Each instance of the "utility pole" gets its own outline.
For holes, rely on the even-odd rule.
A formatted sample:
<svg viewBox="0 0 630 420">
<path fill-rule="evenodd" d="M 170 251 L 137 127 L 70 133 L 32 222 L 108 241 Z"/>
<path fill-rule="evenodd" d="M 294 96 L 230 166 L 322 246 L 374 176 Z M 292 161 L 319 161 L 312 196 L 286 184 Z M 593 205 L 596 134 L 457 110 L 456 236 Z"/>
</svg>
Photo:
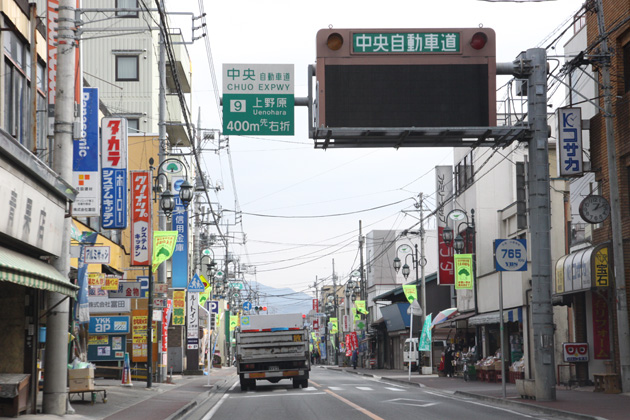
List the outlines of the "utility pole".
<svg viewBox="0 0 630 420">
<path fill-rule="evenodd" d="M 334 259 L 332 261 L 332 269 L 333 291 L 333 299 L 334 297 L 333 303 L 334 315 L 337 320 L 337 331 L 335 334 L 335 343 L 334 347 L 335 355 L 335 365 L 338 365 L 338 360 L 339 348 L 338 350 L 339 342 L 339 333 L 340 323 L 338 311 L 338 305 L 337 290 L 335 270 Z"/>
<path fill-rule="evenodd" d="M 419 208 L 420 224 L 419 228 L 420 244 L 420 260 L 416 263 L 420 265 L 420 274 L 422 301 L 422 328 L 423 328 L 427 318 L 426 295 L 425 268 L 425 231 L 424 227 L 423 204 L 423 195 L 422 191 L 419 195 Z M 429 365 L 432 370 L 432 343 L 430 343 L 429 358 Z"/>
<path fill-rule="evenodd" d="M 75 42 L 74 25 L 76 0 L 59 0 L 58 29 L 57 84 L 56 83 L 54 118 L 54 156 L 53 169 L 63 179 L 72 180 L 74 102 L 75 92 Z M 44 383 L 43 412 L 47 414 L 65 415 L 67 407 L 68 322 L 69 318 L 69 299 L 60 293 L 48 291 L 47 296 L 47 307 L 51 308 L 47 317 L 47 350 L 45 354 L 46 375 Z M 54 262 L 54 267 L 66 278 L 70 273 L 70 237 L 72 217 L 65 217 L 61 235 L 61 254 Z"/>
<path fill-rule="evenodd" d="M 158 63 L 159 85 L 158 120 L 158 159 L 159 163 L 158 168 L 165 161 L 168 151 L 166 146 L 167 142 L 166 126 L 165 122 L 166 116 L 166 66 L 165 33 L 166 23 L 163 17 L 165 13 L 160 13 L 159 48 L 159 59 Z M 148 302 L 148 321 L 147 330 L 149 331 L 147 342 L 147 388 L 152 387 L 153 363 L 152 335 L 150 332 L 152 328 L 153 316 L 153 297 L 151 292 Z M 157 282 L 163 284 L 167 283 L 166 272 L 166 263 L 159 265 L 157 272 Z M 167 218 L 163 211 L 159 211 L 158 222 L 158 231 L 167 231 Z M 167 367 L 158 360 L 159 372 L 160 381 L 165 381 L 167 372 Z M 164 10 L 164 2 L 161 0 L 160 9 Z M 162 183 L 162 177 L 158 177 L 159 182 Z M 167 187 L 161 184 L 162 188 Z"/>
<path fill-rule="evenodd" d="M 550 189 L 547 112 L 547 57 L 545 49 L 533 48 L 520 55 L 520 68 L 526 71 L 528 76 L 528 118 L 532 133 L 528 146 L 530 160 L 528 169 L 530 226 L 531 239 L 530 244 L 532 260 L 532 312 L 535 384 L 536 401 L 552 401 L 556 399 L 554 352 L 554 336 L 553 309 L 551 301 L 551 247 L 550 232 L 551 228 L 550 205 Z"/>
<path fill-rule="evenodd" d="M 364 238 L 362 234 L 362 222 L 360 219 L 359 224 L 359 238 L 360 260 L 360 280 L 361 284 L 360 291 L 360 299 L 366 301 L 367 306 L 367 290 L 364 277 L 364 261 L 363 252 Z"/>
<path fill-rule="evenodd" d="M 617 303 L 616 307 L 617 315 L 617 330 L 619 346 L 619 355 L 622 392 L 630 392 L 630 327 L 628 317 L 623 241 L 621 218 L 621 208 L 618 176 L 617 157 L 615 146 L 611 78 L 610 71 L 610 54 L 608 47 L 604 19 L 603 0 L 596 0 L 598 30 L 601 41 L 601 53 L 604 57 L 601 67 L 602 82 L 604 93 L 604 115 L 606 136 L 608 171 L 608 179 L 610 191 L 612 243 L 613 254 L 615 291 L 617 295 L 611 300 Z"/>
</svg>

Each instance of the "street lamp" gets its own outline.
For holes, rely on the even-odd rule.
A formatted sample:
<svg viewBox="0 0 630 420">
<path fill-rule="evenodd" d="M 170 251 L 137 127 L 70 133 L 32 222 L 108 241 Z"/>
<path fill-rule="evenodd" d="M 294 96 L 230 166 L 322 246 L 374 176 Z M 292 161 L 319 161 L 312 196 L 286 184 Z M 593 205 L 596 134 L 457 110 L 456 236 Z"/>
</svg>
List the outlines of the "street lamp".
<svg viewBox="0 0 630 420">
<path fill-rule="evenodd" d="M 442 238 L 447 245 L 452 244 L 453 249 L 457 253 L 467 252 L 472 254 L 472 258 L 473 278 L 476 279 L 476 244 L 475 209 L 470 209 L 471 218 L 469 221 L 467 211 L 459 209 L 453 209 L 446 216 L 447 224 L 443 231 Z M 474 313 L 478 314 L 477 280 L 473 281 Z M 453 237 L 454 233 L 453 229 L 448 225 L 448 220 L 453 220 L 457 224 L 456 229 L 457 235 Z M 475 347 L 479 346 L 477 342 L 479 336 L 479 326 L 476 327 Z M 465 240 L 460 233 L 463 225 L 465 228 Z"/>
<path fill-rule="evenodd" d="M 418 257 L 418 248 L 417 244 L 414 245 L 415 253 L 412 253 L 408 245 L 406 244 L 401 244 L 396 251 L 396 256 L 392 265 L 397 273 L 401 267 L 401 260 L 398 256 L 399 252 L 402 249 L 405 253 L 405 263 L 402 267 L 402 273 L 406 281 L 410 273 L 410 267 L 407 263 L 407 259 L 410 255 L 412 258 L 412 263 L 414 266 L 416 274 L 416 285 L 419 281 L 418 272 L 419 265 L 423 267 L 427 263 L 423 255 L 422 258 L 422 262 Z M 426 291 L 423 277 L 423 281 L 421 285 L 423 306 L 421 315 L 423 324 L 426 318 L 426 299 L 425 295 Z M 414 317 L 413 304 L 410 307 L 410 346 L 413 345 L 412 339 L 413 331 L 413 315 Z M 409 379 L 411 375 L 411 359 L 409 362 Z"/>
<path fill-rule="evenodd" d="M 157 175 L 153 179 L 153 188 L 154 196 L 153 200 L 157 202 L 157 194 L 161 192 L 159 201 L 161 209 L 168 218 L 170 216 L 175 207 L 175 197 L 171 190 L 171 185 L 169 176 L 177 172 L 184 171 L 184 180 L 179 187 L 179 198 L 186 209 L 193 198 L 193 187 L 188 178 L 188 170 L 185 164 L 177 158 L 167 158 L 157 167 Z M 149 160 L 151 171 L 153 168 L 154 160 L 151 156 Z M 160 177 L 164 177 L 163 184 L 160 181 Z M 162 185 L 167 187 L 162 192 Z"/>
<path fill-rule="evenodd" d="M 443 241 L 448 245 L 452 242 L 453 249 L 458 253 L 469 250 L 469 240 L 472 240 L 472 246 L 471 253 L 475 254 L 475 222 L 474 217 L 475 211 L 471 208 L 471 222 L 468 218 L 468 214 L 464 210 L 458 209 L 454 209 L 449 212 L 446 219 L 458 222 L 457 227 L 457 236 L 454 237 L 454 230 L 448 225 L 444 228 L 442 236 Z M 462 225 L 466 227 L 466 237 L 465 241 L 460 233 Z"/>
<path fill-rule="evenodd" d="M 172 174 L 184 170 L 184 180 L 179 187 L 179 197 L 184 207 L 187 208 L 193 197 L 193 187 L 188 180 L 188 171 L 186 165 L 178 159 L 172 158 L 167 158 L 157 167 L 157 176 L 153 177 L 153 200 L 155 203 L 158 199 L 158 193 L 162 193 L 159 199 L 159 205 L 166 217 L 170 216 L 175 207 L 175 196 L 171 191 L 170 180 L 166 172 Z M 151 333 L 153 321 L 153 277 L 150 272 L 149 281 L 148 297 L 147 336 L 147 365 L 148 369 L 147 380 L 147 388 L 152 387 L 153 341 Z M 154 158 L 149 159 L 150 170 L 153 171 Z M 166 185 L 166 189 L 162 192 L 162 185 Z M 161 184 L 160 177 L 164 177 Z"/>
</svg>

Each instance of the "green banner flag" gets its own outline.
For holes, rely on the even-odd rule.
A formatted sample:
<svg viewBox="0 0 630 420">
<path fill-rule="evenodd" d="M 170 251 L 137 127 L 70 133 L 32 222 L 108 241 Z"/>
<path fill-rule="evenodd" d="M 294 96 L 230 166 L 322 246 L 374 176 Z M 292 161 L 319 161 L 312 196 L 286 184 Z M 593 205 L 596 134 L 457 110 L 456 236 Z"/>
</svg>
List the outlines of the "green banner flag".
<svg viewBox="0 0 630 420">
<path fill-rule="evenodd" d="M 361 314 L 357 312 L 357 309 L 353 308 L 351 308 L 351 312 L 353 317 L 353 320 L 356 321 L 361 319 Z"/>
<path fill-rule="evenodd" d="M 417 289 L 416 285 L 403 285 L 403 290 L 406 297 L 409 303 L 413 303 L 417 298 Z"/>
<path fill-rule="evenodd" d="M 331 329 L 330 333 L 332 334 L 336 334 L 338 331 L 338 325 L 337 318 L 330 318 Z"/>
<path fill-rule="evenodd" d="M 178 235 L 178 231 L 155 231 L 153 237 L 152 271 L 155 272 L 160 264 L 172 257 Z"/>
<path fill-rule="evenodd" d="M 431 347 L 432 333 L 431 326 L 432 318 L 432 314 L 429 314 L 425 320 L 422 330 L 419 345 L 419 351 L 429 351 Z"/>
<path fill-rule="evenodd" d="M 367 314 L 369 313 L 366 307 L 366 301 L 362 300 L 359 300 L 355 301 L 355 306 L 358 313 L 363 314 Z"/>
<path fill-rule="evenodd" d="M 474 275 L 473 270 L 473 258 L 472 254 L 454 254 L 455 280 L 455 289 L 468 289 L 472 290 L 473 288 Z"/>
<path fill-rule="evenodd" d="M 211 288 L 207 289 L 202 293 L 199 293 L 198 298 L 198 305 L 204 307 L 206 301 L 209 299 L 210 295 Z"/>
</svg>

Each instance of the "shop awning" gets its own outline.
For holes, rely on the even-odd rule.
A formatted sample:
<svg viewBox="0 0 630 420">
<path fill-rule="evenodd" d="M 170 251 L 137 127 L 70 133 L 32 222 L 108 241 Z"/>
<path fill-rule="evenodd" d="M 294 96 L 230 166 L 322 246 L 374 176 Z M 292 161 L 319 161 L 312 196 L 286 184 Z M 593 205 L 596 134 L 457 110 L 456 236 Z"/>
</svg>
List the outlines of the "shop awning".
<svg viewBox="0 0 630 420">
<path fill-rule="evenodd" d="M 52 266 L 38 259 L 27 256 L 0 246 L 0 281 L 7 281 L 27 287 L 35 288 L 60 293 L 75 298 L 78 288 Z"/>
<path fill-rule="evenodd" d="M 496 312 L 491 312 L 479 314 L 468 319 L 468 325 L 475 325 L 500 324 L 500 316 L 499 311 L 494 311 Z M 523 307 L 517 307 L 519 308 L 504 309 L 503 314 L 503 318 L 504 322 L 523 322 Z"/>
</svg>

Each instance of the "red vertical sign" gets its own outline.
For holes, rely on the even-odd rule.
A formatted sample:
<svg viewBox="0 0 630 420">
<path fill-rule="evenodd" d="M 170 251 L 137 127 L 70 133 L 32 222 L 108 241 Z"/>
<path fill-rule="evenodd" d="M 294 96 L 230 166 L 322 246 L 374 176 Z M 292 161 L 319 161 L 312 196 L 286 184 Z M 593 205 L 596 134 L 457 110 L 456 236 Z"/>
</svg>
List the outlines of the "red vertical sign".
<svg viewBox="0 0 630 420">
<path fill-rule="evenodd" d="M 593 342 L 593 359 L 610 359 L 610 324 L 607 297 L 607 292 L 601 292 L 599 293 L 592 293 Z"/>
<path fill-rule="evenodd" d="M 317 313 L 319 313 L 319 303 L 318 299 L 313 299 L 312 303 L 313 307 L 312 309 Z"/>
<path fill-rule="evenodd" d="M 147 171 L 131 171 L 131 266 L 147 266 L 151 265 L 151 243 L 152 237 L 151 214 L 151 172 Z"/>
<path fill-rule="evenodd" d="M 165 353 L 168 351 L 168 328 L 169 320 L 172 308 L 172 300 L 168 298 L 167 303 L 167 308 L 162 309 L 162 352 Z"/>
<path fill-rule="evenodd" d="M 436 215 L 438 231 L 438 285 L 455 285 L 453 247 L 443 241 L 442 236 L 444 229 L 449 224 L 448 215 L 452 208 L 453 190 L 452 166 L 435 166 L 436 176 L 436 192 L 437 210 Z"/>
</svg>

